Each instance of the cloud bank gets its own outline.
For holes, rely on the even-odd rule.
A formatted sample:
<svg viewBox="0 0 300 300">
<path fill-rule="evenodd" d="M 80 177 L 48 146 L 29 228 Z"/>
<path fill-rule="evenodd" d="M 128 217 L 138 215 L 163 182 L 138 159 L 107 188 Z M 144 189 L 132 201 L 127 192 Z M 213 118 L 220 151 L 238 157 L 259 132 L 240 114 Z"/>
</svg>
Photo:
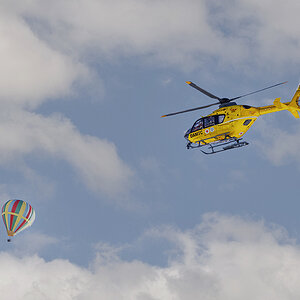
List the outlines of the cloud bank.
<svg viewBox="0 0 300 300">
<path fill-rule="evenodd" d="M 107 253 L 99 252 L 96 259 L 89 268 L 81 268 L 65 260 L 59 259 L 47 262 L 38 256 L 17 257 L 4 252 L 0 253 L 0 289 L 1 295 L 9 295 L 11 299 L 101 299 L 112 300 L 116 299 L 143 300 L 212 299 L 216 300 L 249 299 L 298 299 L 300 295 L 300 248 L 288 236 L 285 230 L 281 227 L 268 225 L 261 221 L 246 220 L 239 217 L 226 216 L 217 214 L 208 214 L 203 217 L 203 222 L 191 230 L 183 231 L 167 227 L 153 230 L 148 234 L 149 238 L 164 238 L 173 243 L 167 267 L 154 266 L 140 261 L 124 261 L 111 250 Z"/>
<path fill-rule="evenodd" d="M 47 1 L 25 0 L 21 2 L 12 1 L 0 3 L 0 60 L 2 68 L 0 84 L 0 97 L 2 106 L 0 123 L 1 137 L 0 148 L 2 165 L 29 154 L 42 153 L 68 162 L 91 189 L 112 195 L 128 190 L 132 171 L 120 158 L 114 145 L 110 142 L 99 138 L 81 134 L 68 119 L 57 115 L 46 117 L 31 112 L 44 102 L 73 94 L 76 83 L 95 81 L 94 62 L 111 62 L 126 57 L 140 57 L 160 65 L 175 66 L 182 69 L 201 66 L 205 62 L 213 60 L 243 68 L 244 61 L 251 61 L 254 66 L 299 64 L 299 2 L 288 0 L 283 4 L 280 0 L 273 0 L 271 10 L 269 1 L 196 1 L 175 1 L 117 0 L 112 2 L 104 1 Z M 9 299 L 136 299 L 140 300 L 167 299 L 273 299 L 299 299 L 300 256 L 299 245 L 290 241 L 283 229 L 269 227 L 260 222 L 247 221 L 239 218 L 216 215 L 207 215 L 201 224 L 194 229 L 184 232 L 170 228 L 150 231 L 153 238 L 165 238 L 174 244 L 166 267 L 150 265 L 142 261 L 127 261 L 110 253 L 99 253 L 90 268 L 82 268 L 65 260 L 46 261 L 37 255 L 21 257 L 5 252 L 0 253 L 0 295 L 9 295 Z M 46 238 L 36 237 L 43 244 L 55 242 Z M 282 160 L 282 152 L 273 154 L 275 160 Z"/>
<path fill-rule="evenodd" d="M 114 144 L 106 140 L 82 134 L 75 127 L 70 120 L 58 115 L 47 117 L 31 112 L 44 102 L 54 99 L 75 96 L 76 86 L 89 85 L 91 80 L 97 86 L 100 79 L 95 78 L 95 73 L 77 59 L 75 55 L 71 55 L 46 42 L 42 37 L 30 27 L 30 23 L 18 12 L 19 6 L 11 6 L 7 3 L 0 3 L 0 61 L 2 68 L 0 79 L 1 125 L 1 137 L 0 146 L 1 156 L 0 163 L 5 166 L 31 154 L 49 155 L 57 159 L 62 159 L 69 163 L 82 179 L 84 184 L 93 191 L 113 197 L 123 193 L 127 194 L 130 189 L 133 172 L 121 159 Z"/>
<path fill-rule="evenodd" d="M 16 136 L 22 132 L 22 140 L 26 146 L 23 155 L 42 149 L 44 153 L 53 154 L 65 160 L 74 167 L 90 188 L 112 194 L 113 186 L 121 186 L 122 190 L 128 189 L 132 173 L 119 156 L 113 144 L 100 138 L 82 135 L 70 123 L 52 118 L 44 118 L 35 114 L 29 115 L 27 111 L 33 111 L 41 104 L 52 99 L 61 99 L 75 95 L 78 85 L 84 90 L 95 90 L 100 93 L 98 86 L 101 79 L 95 66 L 101 67 L 101 63 L 114 63 L 124 58 L 144 58 L 140 61 L 154 62 L 159 66 L 171 66 L 180 69 L 188 69 L 212 62 L 243 69 L 250 61 L 252 66 L 285 66 L 298 64 L 300 58 L 299 49 L 300 40 L 299 35 L 300 22 L 297 14 L 300 4 L 290 0 L 283 2 L 275 0 L 270 10 L 269 1 L 230 0 L 221 2 L 191 0 L 183 2 L 178 0 L 149 1 L 145 0 L 117 0 L 112 2 L 91 0 L 67 1 L 50 1 L 25 0 L 21 2 L 13 1 L 0 3 L 0 63 L 2 70 L 0 77 L 0 99 L 4 113 L 11 115 L 11 108 L 25 111 L 2 121 L 3 127 L 7 130 L 4 134 L 7 144 L 0 143 L 5 155 L 21 155 L 20 146 L 16 141 Z M 24 126 L 11 124 L 17 115 L 24 118 Z M 55 127 L 59 133 L 69 133 L 66 143 L 62 143 L 62 136 L 53 134 Z M 40 130 L 32 126 L 40 126 L 46 134 L 42 135 Z"/>
<path fill-rule="evenodd" d="M 28 108 L 35 108 L 38 104 L 51 98 L 65 96 L 71 92 L 72 83 L 80 78 L 85 76 L 88 71 L 83 65 L 75 61 L 70 57 L 50 47 L 31 31 L 30 27 L 26 23 L 17 13 L 5 7 L 6 5 L 2 3 L 0 6 L 0 41 L 1 39 L 0 54 L 1 71 L 0 80 L 0 94 L 1 102 L 6 105 L 16 105 Z"/>
<path fill-rule="evenodd" d="M 96 86 L 98 76 L 94 66 L 101 67 L 101 63 L 113 63 L 123 58 L 134 57 L 166 66 L 174 66 L 185 69 L 215 62 L 219 62 L 222 66 L 233 66 L 243 71 L 245 64 L 250 64 L 254 68 L 261 66 L 286 67 L 290 64 L 298 64 L 300 57 L 299 51 L 300 41 L 299 34 L 300 22 L 296 12 L 300 10 L 300 4 L 292 0 L 285 1 L 275 0 L 270 10 L 269 1 L 230 0 L 222 1 L 189 0 L 185 2 L 174 0 L 151 1 L 143 0 L 118 0 L 111 2 L 91 0 L 67 1 L 62 2 L 56 0 L 49 2 L 33 0 L 26 0 L 21 2 L 12 1 L 0 4 L 0 35 L 1 39 L 0 60 L 2 67 L 0 86 L 1 101 L 17 102 L 21 105 L 35 107 L 44 101 L 54 98 L 63 97 L 73 92 L 76 84 L 83 83 Z"/>
<path fill-rule="evenodd" d="M 198 67 L 209 59 L 219 60 L 223 63 L 241 63 L 245 60 L 251 60 L 256 66 L 264 62 L 278 64 L 299 61 L 299 30 L 300 24 L 297 15 L 300 5 L 292 0 L 283 3 L 279 0 L 274 1 L 271 9 L 268 0 L 257 1 L 241 0 L 219 1 L 191 0 L 183 2 L 178 0 L 173 1 L 167 0 L 158 1 L 118 0 L 110 2 L 92 0 L 86 1 L 52 1 L 48 3 L 37 1 L 27 0 L 18 5 L 17 14 L 26 19 L 37 35 L 54 47 L 87 61 L 96 57 L 100 59 L 113 59 L 126 56 L 147 56 L 153 58 L 160 63 L 175 65 L 185 68 L 194 65 Z"/>
<path fill-rule="evenodd" d="M 58 114 L 49 117 L 45 117 L 40 115 L 22 110 L 15 110 L 1 114 L 0 123 L 0 133 L 1 137 L 0 146 L 0 150 L 1 154 L 0 163 L 7 164 L 25 155 L 34 154 L 38 156 L 48 155 L 56 159 L 61 159 L 69 163 L 78 174 L 87 186 L 96 192 L 101 192 L 111 196 L 116 196 L 121 193 L 126 193 L 130 186 L 130 180 L 133 175 L 133 171 L 119 158 L 116 148 L 111 142 L 87 135 L 82 135 L 69 120 Z"/>
</svg>

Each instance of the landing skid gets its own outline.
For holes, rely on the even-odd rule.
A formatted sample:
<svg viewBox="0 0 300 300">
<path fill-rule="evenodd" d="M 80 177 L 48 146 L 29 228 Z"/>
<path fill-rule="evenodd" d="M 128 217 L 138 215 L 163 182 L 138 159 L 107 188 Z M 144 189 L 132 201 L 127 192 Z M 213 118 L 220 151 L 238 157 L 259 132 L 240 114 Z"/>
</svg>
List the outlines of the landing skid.
<svg viewBox="0 0 300 300">
<path fill-rule="evenodd" d="M 187 149 L 204 148 L 202 149 L 199 150 L 203 153 L 206 154 L 214 154 L 232 149 L 239 148 L 245 146 L 247 146 L 249 143 L 245 141 L 240 141 L 243 139 L 233 138 L 231 137 L 226 139 L 210 143 L 206 143 L 205 145 L 205 140 L 201 142 L 204 142 L 204 144 L 200 144 L 200 142 L 196 144 L 189 142 L 187 145 Z"/>
</svg>

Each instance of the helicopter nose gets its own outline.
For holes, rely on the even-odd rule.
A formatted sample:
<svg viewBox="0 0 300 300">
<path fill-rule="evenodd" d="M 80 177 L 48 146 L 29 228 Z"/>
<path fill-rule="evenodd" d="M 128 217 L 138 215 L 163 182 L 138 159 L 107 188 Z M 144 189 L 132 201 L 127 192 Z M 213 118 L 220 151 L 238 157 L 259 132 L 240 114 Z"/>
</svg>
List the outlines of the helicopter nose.
<svg viewBox="0 0 300 300">
<path fill-rule="evenodd" d="M 191 128 L 189 129 L 185 132 L 184 137 L 187 141 L 188 139 L 188 137 L 191 131 Z"/>
</svg>

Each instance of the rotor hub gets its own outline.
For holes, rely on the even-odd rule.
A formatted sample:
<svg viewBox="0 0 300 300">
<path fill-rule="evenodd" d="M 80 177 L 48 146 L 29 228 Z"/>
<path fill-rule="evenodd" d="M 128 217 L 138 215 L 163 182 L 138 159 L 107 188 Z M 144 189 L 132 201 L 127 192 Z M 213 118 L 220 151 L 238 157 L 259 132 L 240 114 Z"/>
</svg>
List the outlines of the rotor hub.
<svg viewBox="0 0 300 300">
<path fill-rule="evenodd" d="M 228 103 L 232 100 L 228 98 L 222 98 L 219 100 L 221 104 L 226 103 Z"/>
<path fill-rule="evenodd" d="M 221 104 L 220 103 L 219 108 L 233 106 L 238 104 L 235 102 L 226 102 Z"/>
</svg>

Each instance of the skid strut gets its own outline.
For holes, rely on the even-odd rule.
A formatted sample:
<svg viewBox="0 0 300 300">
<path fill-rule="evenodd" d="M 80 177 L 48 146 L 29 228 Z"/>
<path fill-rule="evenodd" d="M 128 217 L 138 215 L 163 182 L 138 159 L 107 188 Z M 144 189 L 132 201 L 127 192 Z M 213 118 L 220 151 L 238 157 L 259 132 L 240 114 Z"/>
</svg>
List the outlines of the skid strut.
<svg viewBox="0 0 300 300">
<path fill-rule="evenodd" d="M 195 144 L 190 142 L 187 145 L 187 149 L 203 148 L 199 150 L 205 154 L 213 154 L 225 151 L 232 149 L 238 148 L 249 145 L 249 143 L 245 141 L 242 141 L 242 138 L 237 139 L 239 138 L 229 137 L 227 135 L 226 139 L 219 141 L 209 143 L 205 143 L 205 139 Z M 202 142 L 203 144 L 200 143 Z"/>
</svg>

